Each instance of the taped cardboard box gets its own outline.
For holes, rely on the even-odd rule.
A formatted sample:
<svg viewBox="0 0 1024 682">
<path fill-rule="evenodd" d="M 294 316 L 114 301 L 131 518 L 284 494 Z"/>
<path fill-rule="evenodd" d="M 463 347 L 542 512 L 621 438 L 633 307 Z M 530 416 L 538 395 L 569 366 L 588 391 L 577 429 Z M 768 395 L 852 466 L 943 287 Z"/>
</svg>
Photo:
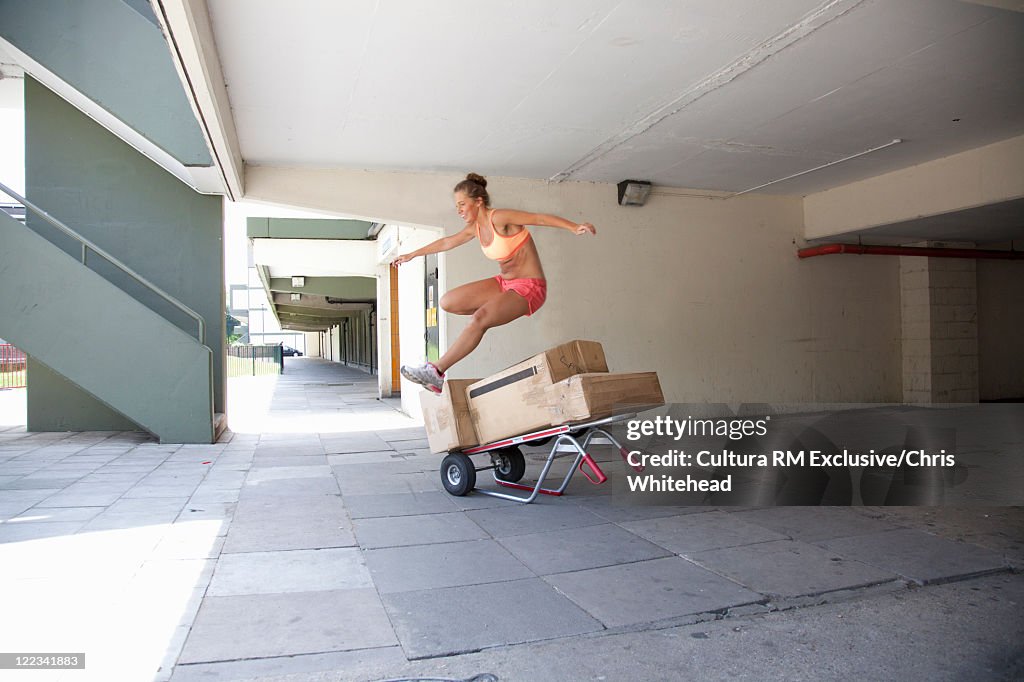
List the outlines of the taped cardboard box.
<svg viewBox="0 0 1024 682">
<path fill-rule="evenodd" d="M 664 398 L 656 372 L 637 373 L 594 373 L 575 375 L 548 388 L 548 399 L 552 416 L 551 425 L 588 420 L 595 420 L 616 415 L 642 411 L 664 405 Z"/>
<path fill-rule="evenodd" d="M 481 443 L 487 443 L 511 436 L 520 435 L 552 424 L 552 416 L 547 388 L 574 375 L 586 373 L 606 373 L 608 369 L 601 343 L 592 341 L 574 340 L 531 357 L 468 387 L 468 400 L 476 431 Z"/>
<path fill-rule="evenodd" d="M 421 407 L 430 450 L 435 453 L 461 450 L 479 444 L 473 421 L 470 414 L 466 390 L 468 386 L 478 381 L 478 379 L 453 379 L 445 381 L 441 395 L 425 390 L 420 397 Z"/>
</svg>

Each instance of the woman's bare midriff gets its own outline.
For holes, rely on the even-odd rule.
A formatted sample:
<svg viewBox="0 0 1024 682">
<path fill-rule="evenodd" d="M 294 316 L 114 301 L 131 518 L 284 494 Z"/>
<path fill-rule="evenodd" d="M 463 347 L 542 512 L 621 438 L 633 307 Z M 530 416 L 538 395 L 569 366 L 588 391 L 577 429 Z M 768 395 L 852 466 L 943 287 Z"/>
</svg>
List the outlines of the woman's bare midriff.
<svg viewBox="0 0 1024 682">
<path fill-rule="evenodd" d="M 498 261 L 500 268 L 500 274 L 505 279 L 538 278 L 545 278 L 536 247 L 532 238 L 527 241 L 509 258 L 503 261 Z"/>
</svg>

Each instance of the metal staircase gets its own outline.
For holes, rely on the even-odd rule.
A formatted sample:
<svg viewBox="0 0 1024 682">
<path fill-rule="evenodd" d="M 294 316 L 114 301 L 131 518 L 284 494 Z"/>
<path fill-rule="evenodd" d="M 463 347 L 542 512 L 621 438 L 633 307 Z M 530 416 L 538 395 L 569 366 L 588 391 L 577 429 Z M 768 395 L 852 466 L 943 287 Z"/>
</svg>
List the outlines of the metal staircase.
<svg viewBox="0 0 1024 682">
<path fill-rule="evenodd" d="M 60 246 L 4 212 L 0 212 L 0 334 L 37 360 L 166 443 L 209 443 L 215 441 L 212 352 L 207 344 L 204 318 L 109 254 L 1 183 L 0 190 L 18 201 L 62 236 Z M 131 287 L 120 287 L 96 271 L 114 272 Z M 153 308 L 173 310 L 181 327 Z M 146 338 L 145 344 L 129 342 L 127 338 Z M 68 243 L 74 244 L 77 258 L 69 254 Z"/>
</svg>

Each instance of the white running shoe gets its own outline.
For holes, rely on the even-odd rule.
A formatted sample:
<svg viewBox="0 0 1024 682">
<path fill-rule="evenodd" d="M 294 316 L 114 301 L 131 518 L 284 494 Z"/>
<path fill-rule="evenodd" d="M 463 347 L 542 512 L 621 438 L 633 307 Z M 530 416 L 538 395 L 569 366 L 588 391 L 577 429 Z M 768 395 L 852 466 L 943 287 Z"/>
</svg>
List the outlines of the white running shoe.
<svg viewBox="0 0 1024 682">
<path fill-rule="evenodd" d="M 442 390 L 443 382 L 443 376 L 432 363 L 428 362 L 422 366 L 409 366 L 403 365 L 400 369 L 401 374 L 409 380 L 425 387 L 435 393 L 440 394 Z"/>
</svg>

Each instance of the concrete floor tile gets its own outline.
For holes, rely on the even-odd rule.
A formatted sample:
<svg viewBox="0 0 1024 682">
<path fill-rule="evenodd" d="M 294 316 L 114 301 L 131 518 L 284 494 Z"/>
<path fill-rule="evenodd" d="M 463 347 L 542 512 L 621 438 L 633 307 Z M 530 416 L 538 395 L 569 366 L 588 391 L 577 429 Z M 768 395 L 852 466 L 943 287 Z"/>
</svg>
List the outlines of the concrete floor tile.
<svg viewBox="0 0 1024 682">
<path fill-rule="evenodd" d="M 680 506 L 628 505 L 618 504 L 616 495 L 606 496 L 589 497 L 585 499 L 572 499 L 573 502 L 611 522 L 618 523 L 637 521 L 689 514 L 699 514 L 714 511 L 713 507 L 699 506 Z"/>
<path fill-rule="evenodd" d="M 670 556 L 671 552 L 613 524 L 604 524 L 563 530 L 507 537 L 500 540 L 501 544 L 529 568 L 540 575 L 545 575 L 629 563 Z"/>
<path fill-rule="evenodd" d="M 120 515 L 111 515 L 101 514 L 82 527 L 81 532 L 88 533 L 107 531 L 117 531 L 145 527 L 152 527 L 167 528 L 174 520 L 174 515 L 158 514 L 148 515 L 144 514 Z"/>
<path fill-rule="evenodd" d="M 256 485 L 268 481 L 301 478 L 311 478 L 332 477 L 332 472 L 331 468 L 326 463 L 317 465 L 312 464 L 297 466 L 279 466 L 265 467 L 254 463 L 244 481 L 246 485 Z"/>
<path fill-rule="evenodd" d="M 456 508 L 461 511 L 467 511 L 487 509 L 508 508 L 510 504 L 517 504 L 502 499 L 484 495 L 472 494 L 459 497 L 450 495 L 445 491 L 439 477 L 435 473 L 436 481 L 436 488 L 449 498 Z"/>
<path fill-rule="evenodd" d="M 87 522 L 104 511 L 104 507 L 71 507 L 67 508 L 32 508 L 10 521 L 10 523 L 17 523 L 27 521 L 58 522 L 75 522 L 80 521 Z"/>
<path fill-rule="evenodd" d="M 348 651 L 392 646 L 398 643 L 379 598 L 372 588 L 299 593 L 209 597 L 203 601 L 179 660 L 179 664 L 224 661 L 340 651 Z"/>
<path fill-rule="evenodd" d="M 141 484 L 131 488 L 124 493 L 124 498 L 131 499 L 168 498 L 177 498 L 188 499 L 196 490 L 198 484 L 176 485 L 147 485 Z"/>
<path fill-rule="evenodd" d="M 238 502 L 241 490 L 205 489 L 201 484 L 193 493 L 189 499 L 190 503 L 202 505 L 216 503 L 233 503 Z"/>
<path fill-rule="evenodd" d="M 429 441 L 421 434 L 419 438 L 405 438 L 395 439 L 386 434 L 383 438 L 392 449 L 405 451 L 410 450 L 429 448 Z"/>
<path fill-rule="evenodd" d="M 266 480 L 251 484 L 247 483 L 240 493 L 239 500 L 269 496 L 282 496 L 287 497 L 304 496 L 312 494 L 331 495 L 337 495 L 341 493 L 337 483 L 333 477 L 298 478 Z"/>
<path fill-rule="evenodd" d="M 1024 570 L 1024 516 L 1017 507 L 1000 508 L 984 507 L 956 508 L 948 507 L 887 507 L 863 510 L 867 513 L 886 517 L 903 526 L 920 530 L 938 536 L 979 546 L 1000 553 L 1015 570 Z"/>
<path fill-rule="evenodd" d="M 785 598 L 820 594 L 843 589 L 849 589 L 887 582 L 896 578 L 895 572 L 881 570 L 855 560 L 845 559 L 833 552 L 800 541 L 782 540 L 725 549 L 693 553 L 688 557 L 694 562 L 763 594 Z"/>
<path fill-rule="evenodd" d="M 28 502 L 17 502 L 9 503 L 5 502 L 0 497 L 0 522 L 4 522 L 10 519 L 12 519 L 21 515 L 31 508 L 33 508 L 32 504 Z"/>
<path fill-rule="evenodd" d="M 184 506 L 188 498 L 184 496 L 148 498 L 121 498 L 107 508 L 106 513 L 116 514 L 127 513 L 148 513 L 167 512 L 176 515 Z"/>
<path fill-rule="evenodd" d="M 761 601 L 761 595 L 678 557 L 671 557 L 647 561 L 549 576 L 544 579 L 609 628 L 661 621 L 698 613 L 710 612 Z"/>
<path fill-rule="evenodd" d="M 403 474 L 422 473 L 422 468 L 414 462 L 409 461 L 402 457 L 392 457 L 385 462 L 346 462 L 332 466 L 333 474 L 341 480 L 345 479 L 362 480 L 371 480 L 391 477 L 397 475 Z M 334 458 L 345 457 L 345 455 L 335 455 Z"/>
<path fill-rule="evenodd" d="M 141 472 L 124 472 L 117 469 L 111 470 L 103 468 L 80 479 L 82 483 L 86 484 L 91 483 L 123 483 L 136 484 L 140 482 L 145 478 L 146 474 Z"/>
<path fill-rule="evenodd" d="M 296 457 L 320 457 L 324 456 L 324 448 L 318 441 L 309 441 L 290 445 L 278 442 L 277 443 L 259 444 L 255 446 L 255 455 L 257 459 L 262 458 L 273 458 L 288 459 Z"/>
<path fill-rule="evenodd" d="M 700 514 L 692 514 L 621 523 L 622 527 L 677 554 L 687 555 L 695 552 L 787 539 L 786 536 L 758 525 L 745 522 L 734 514 L 714 511 Z"/>
<path fill-rule="evenodd" d="M 888 572 L 892 572 L 921 584 L 930 583 L 999 570 L 1007 568 L 1006 560 L 1001 553 L 970 544 L 947 539 L 916 530 L 900 529 L 887 532 L 822 541 L 821 546 L 844 557 L 866 563 Z"/>
<path fill-rule="evenodd" d="M 334 454 L 327 455 L 328 464 L 332 466 L 340 465 L 353 464 L 386 463 L 394 461 L 396 452 L 391 450 L 383 451 L 355 452 L 352 453 Z"/>
<path fill-rule="evenodd" d="M 217 559 L 221 554 L 225 538 L 214 533 L 210 533 L 207 529 L 198 530 L 181 523 L 176 523 L 169 528 L 167 532 L 150 554 L 150 558 L 156 560 L 181 560 L 204 559 Z M 203 582 L 203 588 L 209 583 Z"/>
<path fill-rule="evenodd" d="M 505 506 L 466 512 L 469 517 L 494 537 L 502 537 L 602 524 L 607 522 L 595 514 L 577 505 L 565 504 L 563 500 L 537 500 L 527 505 L 507 501 Z"/>
<path fill-rule="evenodd" d="M 487 534 L 463 514 L 457 513 L 447 513 L 394 517 L 357 519 L 352 523 L 361 548 L 369 549 L 453 542 L 488 538 Z"/>
<path fill-rule="evenodd" d="M 73 494 L 58 492 L 35 505 L 38 507 L 68 507 L 107 506 L 113 503 L 121 497 L 121 493 L 99 494 Z"/>
<path fill-rule="evenodd" d="M 11 480 L 4 482 L 0 480 L 0 490 L 4 491 L 17 490 L 52 489 L 62 489 L 72 485 L 81 480 L 76 478 L 44 477 L 33 475 L 20 477 L 3 477 Z"/>
<path fill-rule="evenodd" d="M 8 505 L 14 505 L 25 504 L 29 506 L 35 505 L 61 492 L 60 488 L 53 488 L 49 489 L 12 490 L 4 491 L 0 499 L 0 503 Z"/>
<path fill-rule="evenodd" d="M 258 552 L 235 554 L 222 554 L 207 593 L 211 596 L 221 596 L 307 592 L 363 588 L 372 586 L 370 577 L 359 550 L 354 548 L 335 548 L 331 549 Z"/>
<path fill-rule="evenodd" d="M 448 494 L 437 491 L 422 492 L 345 495 L 343 498 L 351 519 L 378 517 L 403 516 L 451 512 L 457 509 Z"/>
<path fill-rule="evenodd" d="M 0 526 L 0 544 L 24 542 L 73 535 L 82 529 L 86 522 L 82 521 L 66 522 L 37 522 L 5 523 Z"/>
<path fill-rule="evenodd" d="M 325 548 L 352 547 L 357 544 L 350 522 L 345 517 L 333 516 L 314 516 L 307 513 L 299 516 L 284 516 L 279 518 L 250 521 L 235 519 L 230 527 L 224 549 L 225 553 L 234 553 Z"/>
<path fill-rule="evenodd" d="M 355 453 L 377 451 L 386 451 L 394 449 L 384 440 L 375 434 L 363 433 L 359 435 L 345 436 L 321 437 L 325 452 L 329 455 L 349 453 Z"/>
<path fill-rule="evenodd" d="M 249 461 L 253 467 L 263 468 L 286 467 L 295 467 L 322 466 L 328 464 L 328 457 L 322 454 L 293 456 L 278 456 L 260 455 L 258 454 Z"/>
<path fill-rule="evenodd" d="M 745 521 L 768 528 L 797 540 L 808 542 L 891 530 L 896 525 L 892 522 L 866 516 L 848 507 L 786 506 L 736 512 L 737 516 Z"/>
<path fill-rule="evenodd" d="M 201 521 L 214 520 L 227 523 L 231 521 L 237 505 L 235 502 L 211 502 L 203 503 L 197 502 L 194 498 L 190 498 L 180 512 L 175 522 Z"/>
<path fill-rule="evenodd" d="M 538 578 L 505 582 L 389 594 L 382 597 L 407 657 L 412 659 L 448 655 L 490 647 L 578 635 L 602 630 L 601 624 Z M 500 608 L 504 604 L 515 604 L 509 608 Z"/>
<path fill-rule="evenodd" d="M 535 577 L 524 565 L 505 549 L 492 540 L 476 540 L 472 541 L 369 550 L 365 552 L 366 563 L 380 594 L 468 585 L 530 577 Z"/>
<path fill-rule="evenodd" d="M 281 433 L 271 432 L 269 433 L 261 433 L 256 442 L 258 446 L 263 446 L 275 444 L 279 447 L 284 447 L 292 445 L 314 445 L 320 442 L 320 438 L 317 434 L 309 433 Z"/>
<path fill-rule="evenodd" d="M 234 518 L 235 522 L 251 522 L 268 521 L 276 519 L 294 519 L 298 521 L 310 518 L 328 518 L 343 519 L 345 515 L 345 507 L 339 494 L 332 495 L 306 494 L 286 498 L 270 496 L 253 498 L 241 501 L 237 504 Z"/>
<path fill-rule="evenodd" d="M 338 483 L 343 495 L 361 495 L 375 493 L 409 493 L 433 491 L 438 491 L 438 486 L 435 481 L 435 477 L 419 472 L 385 472 L 374 475 L 365 475 L 358 477 L 349 476 L 342 474 L 337 475 Z"/>
<path fill-rule="evenodd" d="M 210 489 L 239 489 L 243 485 L 247 475 L 245 471 L 216 469 L 210 468 L 207 475 L 201 479 L 200 486 Z"/>
</svg>

